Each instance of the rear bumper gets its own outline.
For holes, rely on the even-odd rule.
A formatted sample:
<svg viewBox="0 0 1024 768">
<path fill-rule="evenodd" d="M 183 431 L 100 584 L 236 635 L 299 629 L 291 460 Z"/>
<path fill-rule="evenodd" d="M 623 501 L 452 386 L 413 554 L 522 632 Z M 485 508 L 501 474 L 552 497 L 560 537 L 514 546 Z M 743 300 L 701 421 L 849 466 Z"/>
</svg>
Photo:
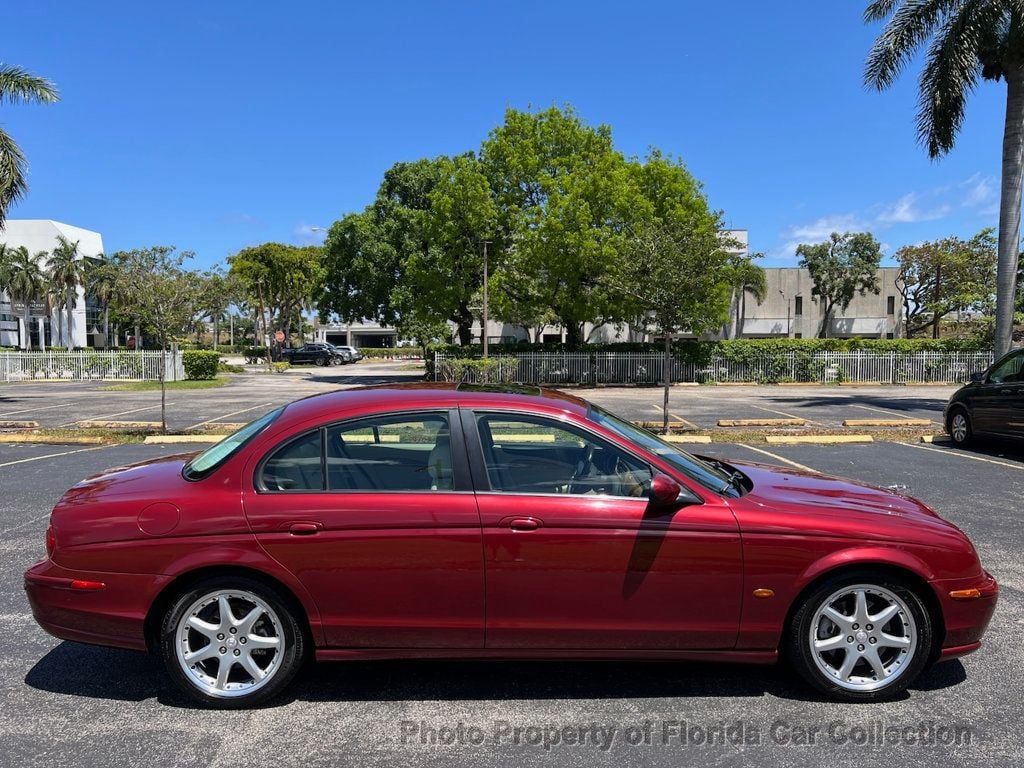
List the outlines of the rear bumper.
<svg viewBox="0 0 1024 768">
<path fill-rule="evenodd" d="M 936 581 L 932 584 L 941 606 L 945 627 L 945 635 L 939 658 L 946 659 L 959 657 L 978 649 L 982 639 L 997 605 L 999 588 L 995 578 L 986 571 L 982 577 Z M 953 598 L 950 592 L 961 593 L 976 589 L 977 596 Z"/>
<path fill-rule="evenodd" d="M 148 574 L 70 571 L 46 559 L 35 564 L 24 573 L 24 585 L 34 618 L 45 631 L 61 639 L 138 650 L 146 650 L 145 625 L 146 614 L 153 598 L 170 578 Z"/>
</svg>

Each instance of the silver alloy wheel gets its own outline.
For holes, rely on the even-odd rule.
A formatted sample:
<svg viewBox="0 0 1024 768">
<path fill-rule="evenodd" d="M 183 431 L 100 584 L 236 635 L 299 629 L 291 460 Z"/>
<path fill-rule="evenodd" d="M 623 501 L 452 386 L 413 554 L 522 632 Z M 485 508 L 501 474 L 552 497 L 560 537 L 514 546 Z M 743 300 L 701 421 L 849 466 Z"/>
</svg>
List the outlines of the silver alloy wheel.
<svg viewBox="0 0 1024 768">
<path fill-rule="evenodd" d="M 955 442 L 960 443 L 966 441 L 968 434 L 968 423 L 966 415 L 961 411 L 957 411 L 953 416 L 951 420 L 951 434 Z"/>
<path fill-rule="evenodd" d="M 246 590 L 217 590 L 198 599 L 184 613 L 177 626 L 175 650 L 177 659 L 188 680 L 205 694 L 216 697 L 231 698 L 250 694 L 269 683 L 280 669 L 284 648 L 284 636 L 278 616 L 262 598 Z"/>
<path fill-rule="evenodd" d="M 857 584 L 843 587 L 826 598 L 817 609 L 811 622 L 808 640 L 815 665 L 830 681 L 847 691 L 873 691 L 889 686 L 908 669 L 917 649 L 918 635 L 916 621 L 907 603 L 891 589 L 872 584 Z"/>
</svg>

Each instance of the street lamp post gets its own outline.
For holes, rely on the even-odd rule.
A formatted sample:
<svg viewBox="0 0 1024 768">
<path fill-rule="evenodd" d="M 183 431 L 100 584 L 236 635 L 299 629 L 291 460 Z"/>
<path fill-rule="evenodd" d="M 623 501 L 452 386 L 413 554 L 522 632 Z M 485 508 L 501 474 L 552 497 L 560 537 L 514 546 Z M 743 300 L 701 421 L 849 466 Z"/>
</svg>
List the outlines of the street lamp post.
<svg viewBox="0 0 1024 768">
<path fill-rule="evenodd" d="M 483 298 L 482 321 L 483 351 L 483 355 L 485 359 L 488 357 L 488 266 L 487 247 L 490 241 L 484 240 L 483 243 Z"/>
<path fill-rule="evenodd" d="M 788 298 L 783 290 L 779 289 L 780 295 L 786 300 L 787 306 L 787 322 L 786 326 L 787 330 L 787 338 L 791 338 L 791 298 Z"/>
</svg>

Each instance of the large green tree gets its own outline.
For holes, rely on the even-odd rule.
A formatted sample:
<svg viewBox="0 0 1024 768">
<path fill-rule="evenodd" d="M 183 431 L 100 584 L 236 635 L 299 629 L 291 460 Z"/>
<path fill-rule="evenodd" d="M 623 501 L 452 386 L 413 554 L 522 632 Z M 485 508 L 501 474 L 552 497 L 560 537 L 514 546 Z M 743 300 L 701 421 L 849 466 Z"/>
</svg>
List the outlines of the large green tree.
<svg viewBox="0 0 1024 768">
<path fill-rule="evenodd" d="M 229 275 L 258 306 L 264 333 L 271 334 L 270 328 L 283 331 L 287 339 L 291 338 L 293 324 L 302 310 L 308 308 L 323 279 L 323 249 L 317 246 L 300 247 L 278 243 L 267 243 L 244 249 L 229 257 Z"/>
<path fill-rule="evenodd" d="M 548 309 L 565 328 L 569 345 L 575 347 L 583 342 L 583 327 L 586 322 L 600 323 L 624 319 L 624 309 L 607 277 L 615 273 L 626 242 L 624 226 L 638 197 L 626 159 L 614 149 L 609 126 L 588 127 L 571 108 L 551 108 L 538 112 L 507 110 L 504 123 L 495 129 L 481 147 L 481 161 L 495 195 L 498 212 L 496 283 L 503 288 L 496 296 L 499 312 L 511 314 L 502 304 L 517 306 L 517 314 L 540 317 Z"/>
<path fill-rule="evenodd" d="M 967 99 L 980 80 L 1006 82 L 1006 103 L 1002 153 L 1002 182 L 999 225 L 996 306 L 995 355 L 1003 355 L 1012 345 L 1014 297 L 1019 253 L 1022 183 L 1024 176 L 1024 4 L 1016 0 L 876 0 L 868 5 L 864 14 L 867 22 L 887 21 L 868 55 L 865 70 L 866 83 L 883 90 L 891 86 L 923 46 L 926 50 L 920 75 L 917 120 L 918 136 L 933 159 L 951 151 L 964 120 Z"/>
<path fill-rule="evenodd" d="M 26 194 L 28 188 L 27 181 L 27 160 L 12 137 L 0 128 L 0 226 L 5 219 L 7 211 L 12 204 Z M 24 103 L 29 102 L 52 103 L 60 98 L 53 83 L 46 79 L 32 74 L 19 67 L 0 63 L 0 103 Z"/>
<path fill-rule="evenodd" d="M 734 278 L 730 249 L 734 244 L 720 234 L 719 217 L 705 213 L 688 220 L 652 217 L 631 228 L 625 259 L 621 263 L 622 272 L 615 279 L 616 290 L 624 294 L 637 316 L 643 317 L 649 331 L 663 338 L 663 431 L 668 432 L 672 356 L 671 341 L 673 336 L 686 331 L 698 336 L 721 327 L 728 313 Z"/>
<path fill-rule="evenodd" d="M 954 311 L 975 308 L 983 309 L 989 307 L 995 286 L 996 240 L 991 229 L 986 229 L 967 241 L 956 236 L 900 248 L 894 255 L 900 269 L 896 285 L 903 298 L 906 335 L 912 337 L 931 327 L 933 338 L 938 338 L 941 320 Z"/>
<path fill-rule="evenodd" d="M 871 233 L 832 233 L 827 241 L 817 244 L 800 244 L 795 252 L 800 258 L 800 266 L 808 270 L 813 282 L 812 295 L 823 303 L 823 320 L 819 333 L 819 339 L 827 337 L 834 309 L 846 309 L 856 294 L 879 293 L 877 274 L 881 259 L 880 245 Z"/>
<path fill-rule="evenodd" d="M 159 246 L 150 248 L 119 252 L 114 256 L 118 267 L 115 297 L 124 312 L 143 325 L 157 340 L 162 353 L 160 368 L 161 400 L 161 431 L 166 433 L 166 365 L 167 353 L 174 339 L 187 333 L 192 325 L 201 302 L 201 284 L 199 275 L 185 267 L 192 257 L 191 252 L 177 252 L 174 247 Z"/>
</svg>

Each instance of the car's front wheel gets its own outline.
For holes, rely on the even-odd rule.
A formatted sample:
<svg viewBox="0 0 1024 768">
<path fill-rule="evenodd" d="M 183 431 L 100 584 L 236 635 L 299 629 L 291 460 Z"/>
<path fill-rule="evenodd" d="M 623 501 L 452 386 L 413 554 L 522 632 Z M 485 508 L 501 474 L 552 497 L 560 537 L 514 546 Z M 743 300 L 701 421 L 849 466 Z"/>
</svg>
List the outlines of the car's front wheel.
<svg viewBox="0 0 1024 768">
<path fill-rule="evenodd" d="M 262 583 L 245 577 L 222 577 L 205 581 L 180 595 L 165 614 L 161 634 L 161 652 L 169 674 L 179 688 L 196 701 L 212 707 L 230 709 L 254 706 L 280 693 L 291 681 L 300 668 L 306 651 L 304 635 L 286 600 L 273 589 Z"/>
<path fill-rule="evenodd" d="M 905 689 L 929 663 L 933 639 L 932 621 L 920 597 L 909 587 L 894 580 L 873 578 L 860 573 L 832 578 L 821 585 L 800 604 L 789 629 L 788 654 L 800 674 L 814 687 L 834 698 L 847 701 L 878 701 L 888 699 Z"/>
<path fill-rule="evenodd" d="M 947 430 L 954 443 L 959 446 L 964 446 L 969 444 L 973 437 L 973 431 L 969 415 L 963 407 L 957 407 L 950 414 L 947 425 Z"/>
</svg>

